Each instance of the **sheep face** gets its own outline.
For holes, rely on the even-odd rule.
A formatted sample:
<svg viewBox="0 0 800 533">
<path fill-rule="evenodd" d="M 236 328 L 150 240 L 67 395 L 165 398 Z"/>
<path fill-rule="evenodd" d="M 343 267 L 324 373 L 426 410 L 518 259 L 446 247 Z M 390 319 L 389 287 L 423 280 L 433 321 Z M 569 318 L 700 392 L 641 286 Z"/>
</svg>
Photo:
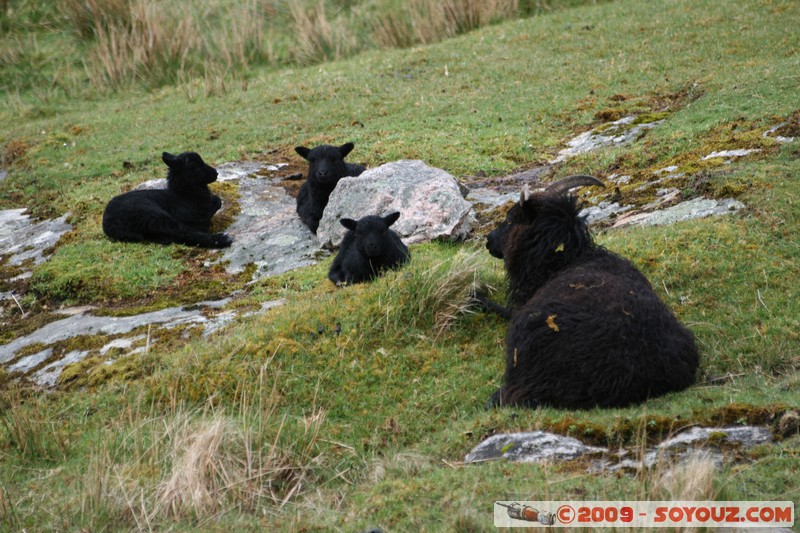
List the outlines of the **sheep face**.
<svg viewBox="0 0 800 533">
<path fill-rule="evenodd" d="M 163 152 L 162 157 L 163 162 L 169 167 L 168 181 L 179 183 L 184 186 L 199 185 L 206 185 L 216 181 L 218 174 L 217 170 L 204 162 L 200 155 L 194 152 L 185 152 L 178 155 L 174 155 L 167 152 Z"/>
<path fill-rule="evenodd" d="M 508 242 L 519 240 L 509 236 L 519 230 L 514 228 L 528 227 L 535 232 L 544 235 L 554 235 L 573 228 L 580 233 L 585 232 L 585 222 L 581 219 L 574 216 L 574 209 L 568 207 L 564 208 L 563 198 L 571 188 L 590 185 L 595 186 L 604 186 L 601 182 L 592 176 L 580 175 L 570 176 L 552 184 L 542 192 L 530 193 L 527 184 L 522 189 L 519 202 L 514 205 L 508 212 L 505 220 L 487 235 L 486 247 L 492 256 L 500 259 L 504 259 Z M 553 243 L 557 247 L 565 243 Z"/>
<path fill-rule="evenodd" d="M 385 255 L 387 251 L 392 245 L 392 240 L 389 238 L 390 226 L 394 224 L 400 216 L 400 212 L 394 212 L 384 217 L 374 216 L 366 216 L 357 221 L 345 218 L 339 221 L 346 228 L 354 232 L 356 248 L 361 255 L 372 259 L 379 258 Z"/>
<path fill-rule="evenodd" d="M 534 223 L 535 219 L 535 205 L 530 199 L 528 203 L 519 202 L 515 204 L 511 208 L 506 215 L 506 219 L 487 235 L 486 247 L 490 254 L 499 259 L 504 259 L 504 252 L 508 238 L 514 226 L 523 225 L 530 225 Z"/>
<path fill-rule="evenodd" d="M 322 145 L 311 149 L 301 146 L 294 148 L 297 153 L 309 162 L 308 180 L 319 184 L 334 185 L 341 178 L 351 174 L 344 159 L 354 148 L 353 143 L 346 143 L 340 146 Z"/>
</svg>

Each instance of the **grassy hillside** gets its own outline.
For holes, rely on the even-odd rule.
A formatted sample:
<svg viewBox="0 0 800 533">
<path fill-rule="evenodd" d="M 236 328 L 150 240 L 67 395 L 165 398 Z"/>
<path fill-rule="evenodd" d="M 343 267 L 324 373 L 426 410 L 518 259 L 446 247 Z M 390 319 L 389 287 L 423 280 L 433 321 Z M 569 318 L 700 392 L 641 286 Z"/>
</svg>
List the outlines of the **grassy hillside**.
<svg viewBox="0 0 800 533">
<path fill-rule="evenodd" d="M 369 285 L 336 289 L 325 279 L 328 262 L 248 285 L 242 307 L 284 296 L 286 305 L 235 323 L 214 335 L 124 359 L 109 367 L 89 360 L 54 392 L 46 394 L 0 381 L 0 528 L 11 530 L 361 530 L 378 525 L 389 531 L 491 531 L 494 499 L 661 499 L 800 500 L 800 443 L 796 423 L 782 426 L 777 444 L 732 452 L 735 461 L 714 472 L 697 492 L 682 495 L 663 472 L 684 467 L 667 464 L 633 475 L 587 473 L 586 465 L 460 464 L 466 452 L 492 433 L 541 428 L 575 436 L 591 443 L 637 449 L 693 424 L 779 423 L 781 414 L 798 406 L 800 306 L 797 301 L 800 142 L 781 144 L 762 137 L 761 132 L 787 121 L 782 133 L 800 136 L 798 3 L 779 1 L 626 1 L 579 6 L 486 27 L 438 43 L 401 50 L 368 50 L 349 59 L 310 66 L 264 66 L 248 70 L 247 84 L 229 83 L 224 91 L 206 91 L 203 77 L 146 90 L 134 85 L 107 94 L 71 92 L 35 104 L 35 84 L 5 93 L 9 105 L 0 108 L 0 142 L 8 177 L 0 183 L 0 208 L 28 206 L 40 217 L 71 211 L 76 228 L 34 274 L 22 303 L 34 312 L 66 302 L 104 303 L 115 308 L 158 306 L 220 294 L 222 285 L 242 282 L 196 271 L 203 253 L 176 246 L 148 250 L 106 241 L 99 226 L 105 201 L 138 182 L 163 175 L 160 151 L 196 150 L 212 163 L 249 158 L 298 164 L 292 148 L 299 144 L 354 141 L 352 160 L 374 165 L 400 158 L 420 158 L 463 179 L 499 175 L 549 160 L 572 135 L 627 112 L 661 113 L 667 120 L 634 144 L 580 156 L 553 170 L 554 177 L 574 173 L 641 175 L 676 163 L 690 168 L 683 194 L 734 195 L 748 206 L 744 214 L 656 228 L 613 230 L 597 235 L 601 244 L 630 258 L 697 337 L 703 356 L 701 377 L 727 377 L 627 409 L 572 411 L 552 409 L 483 411 L 482 406 L 502 377 L 504 324 L 497 317 L 463 312 L 467 292 L 475 280 L 503 291 L 502 265 L 488 256 L 480 243 L 415 245 L 409 266 Z M 717 148 L 761 148 L 761 152 L 727 165 L 695 162 Z M 55 54 L 40 41 L 42 56 Z"/>
</svg>

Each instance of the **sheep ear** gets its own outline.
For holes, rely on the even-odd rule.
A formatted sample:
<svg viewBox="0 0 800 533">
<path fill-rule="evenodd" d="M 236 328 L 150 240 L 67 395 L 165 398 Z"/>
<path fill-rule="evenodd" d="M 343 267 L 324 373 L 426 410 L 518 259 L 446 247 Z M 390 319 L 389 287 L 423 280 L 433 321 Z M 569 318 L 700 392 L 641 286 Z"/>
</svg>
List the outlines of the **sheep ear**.
<svg viewBox="0 0 800 533">
<path fill-rule="evenodd" d="M 384 217 L 383 218 L 383 219 L 387 226 L 391 226 L 397 221 L 400 216 L 400 212 L 394 212 Z"/>
<path fill-rule="evenodd" d="M 340 152 L 343 158 L 347 156 L 354 148 L 354 144 L 350 142 L 344 144 L 339 147 Z"/>
<path fill-rule="evenodd" d="M 341 219 L 340 220 L 341 225 L 350 230 L 351 230 L 355 231 L 357 226 L 357 221 L 351 219 L 345 218 Z"/>
<path fill-rule="evenodd" d="M 295 147 L 295 151 L 302 157 L 305 159 L 308 159 L 308 156 L 310 152 L 310 149 L 306 147 L 302 146 L 297 146 L 299 147 Z"/>
<path fill-rule="evenodd" d="M 174 155 L 167 152 L 163 152 L 162 155 L 162 160 L 166 165 L 170 167 L 174 167 L 176 165 L 177 161 L 177 157 Z"/>
<path fill-rule="evenodd" d="M 531 194 L 527 182 L 523 187 L 523 188 L 520 195 L 520 200 L 519 202 L 521 206 L 525 206 L 524 205 L 530 198 Z"/>
</svg>

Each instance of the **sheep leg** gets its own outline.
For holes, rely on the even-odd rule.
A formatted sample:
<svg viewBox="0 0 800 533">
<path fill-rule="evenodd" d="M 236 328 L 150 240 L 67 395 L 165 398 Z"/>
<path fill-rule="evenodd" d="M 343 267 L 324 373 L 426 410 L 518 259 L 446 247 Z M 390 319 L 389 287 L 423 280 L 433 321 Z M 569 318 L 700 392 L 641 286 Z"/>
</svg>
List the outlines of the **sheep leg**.
<svg viewBox="0 0 800 533">
<path fill-rule="evenodd" d="M 232 239 L 224 233 L 211 234 L 197 230 L 169 216 L 152 219 L 150 223 L 148 240 L 162 244 L 177 243 L 189 246 L 197 246 L 205 248 L 223 248 L 231 245 Z"/>
<path fill-rule="evenodd" d="M 488 410 L 501 407 L 503 406 L 502 397 L 502 387 L 496 390 L 489 398 L 485 404 L 484 409 Z"/>
<path fill-rule="evenodd" d="M 497 314 L 506 320 L 510 320 L 512 313 L 511 309 L 491 301 L 485 294 L 479 291 L 475 291 L 472 296 L 471 299 L 474 304 L 485 311 Z"/>
</svg>

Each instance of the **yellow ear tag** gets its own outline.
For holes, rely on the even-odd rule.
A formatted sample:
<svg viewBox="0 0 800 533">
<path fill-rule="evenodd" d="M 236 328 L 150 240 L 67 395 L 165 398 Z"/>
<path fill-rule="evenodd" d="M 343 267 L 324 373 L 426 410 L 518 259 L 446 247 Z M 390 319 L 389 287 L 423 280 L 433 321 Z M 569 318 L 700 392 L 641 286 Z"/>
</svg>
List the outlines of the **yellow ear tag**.
<svg viewBox="0 0 800 533">
<path fill-rule="evenodd" d="M 565 248 L 563 242 L 556 247 L 555 252 L 563 252 Z"/>
</svg>

